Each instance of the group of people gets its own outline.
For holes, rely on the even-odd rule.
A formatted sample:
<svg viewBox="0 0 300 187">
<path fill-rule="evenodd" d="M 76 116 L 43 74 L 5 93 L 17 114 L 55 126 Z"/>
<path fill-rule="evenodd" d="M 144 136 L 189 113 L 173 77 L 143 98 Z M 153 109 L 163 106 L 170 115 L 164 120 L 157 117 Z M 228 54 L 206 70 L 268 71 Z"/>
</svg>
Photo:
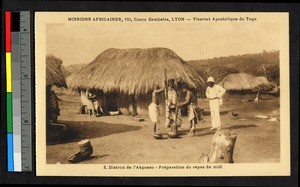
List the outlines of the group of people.
<svg viewBox="0 0 300 187">
<path fill-rule="evenodd" d="M 153 130 L 154 136 L 157 132 L 157 127 L 160 123 L 159 114 L 159 94 L 165 91 L 166 109 L 166 122 L 165 127 L 172 130 L 176 129 L 181 126 L 182 121 L 181 116 L 180 109 L 184 107 L 188 108 L 188 116 L 190 131 L 189 135 L 193 137 L 196 133 L 196 126 L 199 120 L 198 115 L 196 110 L 197 106 L 197 99 L 196 95 L 192 92 L 191 88 L 186 83 L 182 82 L 178 82 L 176 88 L 174 79 L 169 79 L 167 83 L 166 88 L 161 88 L 157 85 L 156 85 L 152 94 L 152 103 L 148 106 L 149 112 L 149 116 L 154 125 Z M 208 98 L 209 102 L 211 117 L 211 123 L 212 125 L 211 130 L 220 129 L 221 125 L 219 108 L 223 102 L 222 98 L 226 90 L 220 86 L 215 84 L 213 77 L 209 77 L 207 81 L 206 97 Z M 179 101 L 182 93 L 185 93 L 185 97 L 183 101 Z"/>
<path fill-rule="evenodd" d="M 85 90 L 86 91 L 81 90 L 81 101 L 84 107 L 86 107 L 88 113 L 90 117 L 97 117 L 103 115 L 105 115 L 105 111 L 103 110 L 101 104 L 101 100 L 97 97 L 98 96 L 89 89 Z"/>
</svg>

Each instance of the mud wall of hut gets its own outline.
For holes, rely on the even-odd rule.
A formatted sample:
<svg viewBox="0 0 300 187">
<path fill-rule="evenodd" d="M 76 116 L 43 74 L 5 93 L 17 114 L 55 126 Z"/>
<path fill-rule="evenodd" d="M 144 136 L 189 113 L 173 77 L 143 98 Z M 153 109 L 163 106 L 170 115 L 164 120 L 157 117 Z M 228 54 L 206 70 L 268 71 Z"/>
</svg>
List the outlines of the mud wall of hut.
<svg viewBox="0 0 300 187">
<path fill-rule="evenodd" d="M 148 107 L 151 104 L 152 100 L 152 96 L 150 92 L 149 94 L 136 96 L 128 96 L 120 95 L 119 100 L 119 109 L 123 115 L 130 115 L 135 114 L 135 112 L 139 115 L 147 115 L 149 114 Z M 161 94 L 159 97 L 159 103 L 160 115 L 165 115 L 165 107 L 166 107 L 164 94 Z M 186 95 L 183 93 L 182 93 L 180 98 L 179 101 L 180 102 L 184 101 Z M 183 107 L 181 110 L 183 111 L 182 115 L 187 115 L 187 108 Z M 195 92 L 194 93 L 197 97 L 197 93 Z M 197 102 L 196 105 L 198 104 Z"/>
<path fill-rule="evenodd" d="M 140 95 L 136 96 L 132 95 L 128 96 L 129 95 L 119 95 L 119 109 L 123 115 L 132 115 L 136 114 L 141 115 L 148 115 L 148 107 L 151 103 L 152 101 L 152 97 L 151 93 L 144 95 Z M 160 104 L 159 103 L 161 114 L 162 115 L 163 114 L 162 111 L 164 111 L 165 107 L 165 100 L 163 95 L 162 94 L 159 98 Z"/>
</svg>

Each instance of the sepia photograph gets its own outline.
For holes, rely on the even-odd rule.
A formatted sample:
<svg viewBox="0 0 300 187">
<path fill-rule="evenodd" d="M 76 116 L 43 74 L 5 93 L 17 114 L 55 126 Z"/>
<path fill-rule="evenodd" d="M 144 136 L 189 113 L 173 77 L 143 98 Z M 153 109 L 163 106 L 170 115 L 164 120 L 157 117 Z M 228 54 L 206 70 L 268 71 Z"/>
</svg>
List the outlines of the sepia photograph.
<svg viewBox="0 0 300 187">
<path fill-rule="evenodd" d="M 39 12 L 35 14 L 36 114 L 36 135 L 37 175 L 93 176 L 263 176 L 290 175 L 289 72 L 289 48 L 288 13 L 256 13 L 162 12 L 141 13 L 133 12 Z"/>
</svg>

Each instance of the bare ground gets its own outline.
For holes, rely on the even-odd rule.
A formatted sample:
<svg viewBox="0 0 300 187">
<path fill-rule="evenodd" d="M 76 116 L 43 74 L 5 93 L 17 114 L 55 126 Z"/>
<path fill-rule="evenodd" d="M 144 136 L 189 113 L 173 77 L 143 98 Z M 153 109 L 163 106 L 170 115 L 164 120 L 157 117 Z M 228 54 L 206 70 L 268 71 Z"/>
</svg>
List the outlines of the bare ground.
<svg viewBox="0 0 300 187">
<path fill-rule="evenodd" d="M 60 140 L 52 142 L 47 145 L 47 163 L 52 164 L 58 163 L 67 164 L 67 160 L 68 156 L 79 150 L 77 143 L 83 139 L 89 138 L 94 149 L 92 158 L 81 163 L 101 164 L 106 163 L 116 164 L 137 163 L 197 163 L 201 154 L 209 152 L 211 139 L 215 132 L 211 130 L 208 101 L 204 100 L 199 100 L 199 106 L 205 109 L 205 115 L 203 120 L 198 124 L 195 137 L 190 137 L 186 135 L 189 130 L 188 121 L 184 117 L 182 126 L 179 130 L 181 135 L 178 139 L 168 139 L 165 133 L 170 129 L 165 129 L 163 123 L 160 128 L 164 135 L 164 139 L 158 140 L 153 138 L 152 133 L 153 126 L 148 116 L 140 116 L 146 120 L 142 122 L 138 122 L 137 117 L 127 116 L 109 116 L 93 118 L 83 114 L 77 114 L 80 101 L 79 96 L 72 96 L 62 95 L 60 103 L 61 115 L 59 118 L 59 123 L 66 124 L 70 129 L 66 135 Z M 237 134 L 237 138 L 233 157 L 235 163 L 261 163 L 280 162 L 280 121 L 271 122 L 264 119 L 255 119 L 254 116 L 258 114 L 267 115 L 279 119 L 279 98 L 254 103 L 245 103 L 238 99 L 233 99 L 225 101 L 221 108 L 221 119 L 223 129 L 228 129 Z M 233 118 L 230 111 L 232 109 L 239 114 L 239 118 Z M 164 124 L 164 118 L 162 114 L 161 120 Z"/>
</svg>

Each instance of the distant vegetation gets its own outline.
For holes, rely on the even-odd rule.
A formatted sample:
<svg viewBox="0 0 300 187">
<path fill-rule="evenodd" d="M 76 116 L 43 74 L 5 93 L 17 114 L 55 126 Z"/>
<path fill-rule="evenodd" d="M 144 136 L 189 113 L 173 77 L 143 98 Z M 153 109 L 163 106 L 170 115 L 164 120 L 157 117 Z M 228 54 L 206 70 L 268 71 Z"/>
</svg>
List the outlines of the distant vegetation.
<svg viewBox="0 0 300 187">
<path fill-rule="evenodd" d="M 83 68 L 86 64 L 82 63 L 80 64 L 76 64 L 65 66 L 62 67 L 62 71 L 65 76 L 66 77 L 70 75 L 70 74 L 78 71 Z"/>
<path fill-rule="evenodd" d="M 269 81 L 274 83 L 278 85 L 279 83 L 279 51 L 271 51 L 269 52 L 265 51 L 257 54 L 247 54 L 235 56 L 223 57 L 201 60 L 197 60 L 187 61 L 190 65 L 199 71 L 204 71 L 208 76 L 212 76 L 215 78 L 216 82 L 220 82 L 225 76 L 229 74 L 242 72 L 251 74 L 255 76 L 262 76 L 266 77 Z"/>
<path fill-rule="evenodd" d="M 277 85 L 279 85 L 280 80 L 280 76 L 279 65 L 271 65 L 267 67 L 266 70 L 266 76 L 268 80 L 269 81 L 275 83 Z"/>
<path fill-rule="evenodd" d="M 265 83 L 261 84 L 255 87 L 255 89 L 254 87 L 252 91 L 255 92 L 267 93 L 273 91 L 275 87 L 275 85 L 273 84 L 263 84 Z"/>
</svg>

